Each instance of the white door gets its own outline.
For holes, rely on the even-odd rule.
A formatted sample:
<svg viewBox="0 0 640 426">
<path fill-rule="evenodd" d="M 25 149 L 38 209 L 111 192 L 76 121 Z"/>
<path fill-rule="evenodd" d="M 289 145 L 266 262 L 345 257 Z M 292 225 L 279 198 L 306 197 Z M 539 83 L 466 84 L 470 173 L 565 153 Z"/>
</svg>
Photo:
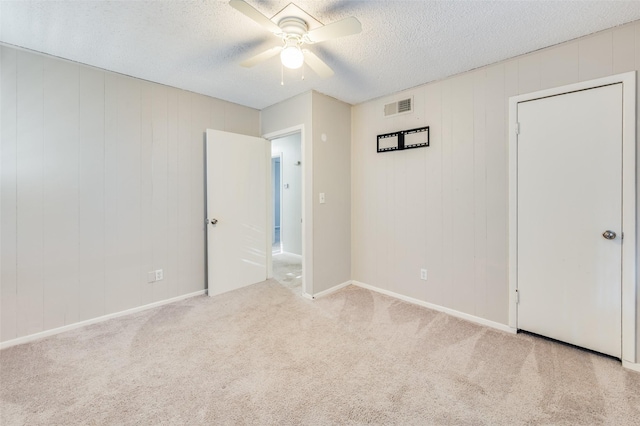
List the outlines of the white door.
<svg viewBox="0 0 640 426">
<path fill-rule="evenodd" d="M 517 114 L 519 124 L 517 170 L 517 276 L 519 301 L 517 312 L 518 328 L 621 358 L 622 172 L 622 83 L 607 86 L 518 103 Z"/>
<path fill-rule="evenodd" d="M 267 279 L 267 254 L 271 247 L 270 240 L 271 234 L 267 219 L 269 215 L 267 197 L 270 180 L 269 164 L 271 157 L 270 141 L 260 138 L 214 130 L 207 130 L 206 137 L 207 151 L 207 204 L 208 290 L 210 296 L 215 295 L 259 282 Z"/>
</svg>

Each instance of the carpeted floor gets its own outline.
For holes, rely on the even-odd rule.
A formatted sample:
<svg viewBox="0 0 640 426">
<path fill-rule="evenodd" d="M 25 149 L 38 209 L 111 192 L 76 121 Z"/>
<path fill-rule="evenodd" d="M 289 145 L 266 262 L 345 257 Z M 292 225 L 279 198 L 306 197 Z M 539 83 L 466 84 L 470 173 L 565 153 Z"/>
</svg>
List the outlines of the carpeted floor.
<svg viewBox="0 0 640 426">
<path fill-rule="evenodd" d="M 640 374 L 623 370 L 619 361 L 525 334 L 510 335 L 352 286 L 315 301 L 303 299 L 295 285 L 286 286 L 271 280 L 212 298 L 202 296 L 0 351 L 0 420 L 2 425 L 137 424 L 275 424 L 528 425 L 548 424 L 555 425 L 640 425 Z"/>
</svg>

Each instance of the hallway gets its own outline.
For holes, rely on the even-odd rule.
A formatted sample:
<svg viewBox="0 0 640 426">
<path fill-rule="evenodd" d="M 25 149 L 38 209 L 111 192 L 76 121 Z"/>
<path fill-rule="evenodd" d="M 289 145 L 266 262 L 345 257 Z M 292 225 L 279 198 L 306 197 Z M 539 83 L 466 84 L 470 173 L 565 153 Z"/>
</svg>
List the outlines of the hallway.
<svg viewBox="0 0 640 426">
<path fill-rule="evenodd" d="M 299 295 L 302 293 L 302 257 L 298 255 L 283 252 L 273 255 L 273 278 L 281 284 Z"/>
</svg>

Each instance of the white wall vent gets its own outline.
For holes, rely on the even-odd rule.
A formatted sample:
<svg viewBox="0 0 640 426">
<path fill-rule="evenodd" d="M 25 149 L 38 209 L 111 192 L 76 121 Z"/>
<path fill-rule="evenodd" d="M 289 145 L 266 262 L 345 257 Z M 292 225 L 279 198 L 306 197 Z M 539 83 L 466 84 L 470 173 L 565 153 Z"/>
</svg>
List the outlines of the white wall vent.
<svg viewBox="0 0 640 426">
<path fill-rule="evenodd" d="M 394 116 L 413 112 L 413 95 L 411 97 L 394 102 L 390 103 L 384 105 L 384 117 L 386 118 Z"/>
</svg>

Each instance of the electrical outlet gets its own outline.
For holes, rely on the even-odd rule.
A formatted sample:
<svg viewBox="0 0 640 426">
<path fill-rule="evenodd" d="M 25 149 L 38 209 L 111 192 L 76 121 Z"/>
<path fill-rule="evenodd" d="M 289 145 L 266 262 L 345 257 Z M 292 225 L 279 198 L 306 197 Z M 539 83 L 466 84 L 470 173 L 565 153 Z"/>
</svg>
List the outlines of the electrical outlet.
<svg viewBox="0 0 640 426">
<path fill-rule="evenodd" d="M 426 281 L 427 279 L 427 269 L 421 269 L 420 272 L 420 279 Z"/>
<path fill-rule="evenodd" d="M 150 283 L 152 283 L 156 281 L 156 271 L 151 271 L 149 272 L 148 273 L 147 282 Z"/>
<path fill-rule="evenodd" d="M 161 269 L 155 271 L 155 279 L 156 281 L 163 280 L 163 270 Z"/>
</svg>

